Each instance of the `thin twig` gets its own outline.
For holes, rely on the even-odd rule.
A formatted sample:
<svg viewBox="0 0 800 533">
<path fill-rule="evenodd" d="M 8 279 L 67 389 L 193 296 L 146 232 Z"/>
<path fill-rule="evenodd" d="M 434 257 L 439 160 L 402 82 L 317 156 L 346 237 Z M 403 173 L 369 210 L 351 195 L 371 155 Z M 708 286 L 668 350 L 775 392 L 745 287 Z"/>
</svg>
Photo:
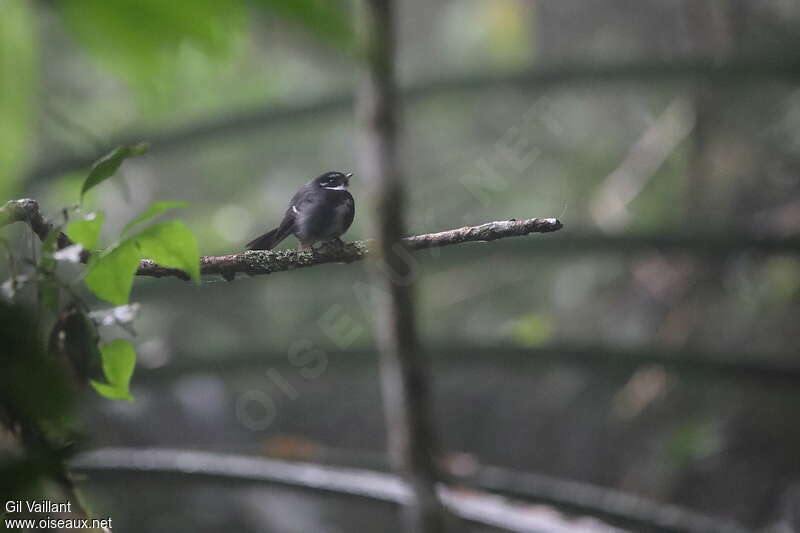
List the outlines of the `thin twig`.
<svg viewBox="0 0 800 533">
<path fill-rule="evenodd" d="M 217 274 L 232 280 L 236 274 L 263 275 L 329 263 L 349 263 L 361 260 L 372 255 L 372 241 L 357 241 L 340 246 L 330 245 L 311 251 L 284 250 L 274 251 L 245 251 L 229 255 L 200 257 L 201 273 L 205 275 Z M 491 222 L 477 226 L 469 226 L 437 233 L 418 235 L 403 239 L 404 244 L 411 250 L 440 247 L 470 242 L 481 242 L 536 233 L 554 232 L 562 228 L 562 223 L 556 218 L 534 218 L 530 219 Z M 56 228 L 41 214 L 37 201 L 30 199 L 8 201 L 0 210 L 0 227 L 16 222 L 26 222 L 42 241 Z M 178 269 L 164 267 L 148 259 L 143 259 L 136 274 L 141 276 L 189 278 L 184 272 Z M 64 233 L 60 233 L 57 242 L 58 249 L 74 244 Z M 89 257 L 88 253 L 82 258 L 85 262 Z"/>
</svg>

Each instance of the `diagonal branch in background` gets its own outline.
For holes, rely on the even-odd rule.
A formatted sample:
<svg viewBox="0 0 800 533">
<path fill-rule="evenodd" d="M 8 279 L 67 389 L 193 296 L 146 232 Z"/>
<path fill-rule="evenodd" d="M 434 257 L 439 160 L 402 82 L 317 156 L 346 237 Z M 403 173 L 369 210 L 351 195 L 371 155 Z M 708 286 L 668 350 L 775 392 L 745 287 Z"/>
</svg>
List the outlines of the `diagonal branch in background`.
<svg viewBox="0 0 800 533">
<path fill-rule="evenodd" d="M 423 81 L 400 90 L 400 96 L 405 104 L 442 94 L 465 93 L 491 89 L 512 87 L 523 90 L 540 90 L 564 84 L 573 84 L 607 82 L 641 82 L 707 80 L 711 82 L 742 85 L 755 82 L 776 81 L 795 83 L 800 79 L 800 60 L 793 47 L 787 45 L 787 49 L 774 51 L 769 55 L 720 62 L 712 58 L 695 58 L 625 62 L 610 64 L 566 64 L 546 65 L 530 70 L 501 75 L 474 74 L 444 79 Z M 187 125 L 167 130 L 139 130 L 118 134 L 102 149 L 92 153 L 52 155 L 38 163 L 24 178 L 25 183 L 41 183 L 69 172 L 89 167 L 96 160 L 116 146 L 134 144 L 146 138 L 151 144 L 150 153 L 166 153 L 195 144 L 247 133 L 271 126 L 351 110 L 354 98 L 348 92 L 321 97 L 316 101 L 267 105 L 207 118 Z"/>
<path fill-rule="evenodd" d="M 368 240 L 349 243 L 339 246 L 329 245 L 313 251 L 282 250 L 274 251 L 245 251 L 229 255 L 201 257 L 201 273 L 205 275 L 218 274 L 230 280 L 237 274 L 263 275 L 329 263 L 350 263 L 365 259 L 375 254 L 371 250 L 373 242 Z M 562 229 L 562 223 L 556 218 L 533 218 L 521 220 L 496 221 L 474 226 L 468 226 L 441 232 L 406 237 L 402 240 L 409 251 L 448 246 L 470 242 L 485 242 L 504 238 L 524 236 L 533 233 L 549 233 Z M 11 200 L 0 208 L 0 228 L 15 222 L 27 223 L 36 235 L 43 241 L 55 226 L 43 216 L 36 201 L 31 199 Z M 141 276 L 189 278 L 184 272 L 176 269 L 163 267 L 146 258 L 140 264 L 137 274 Z M 61 232 L 58 239 L 58 247 L 63 248 L 72 244 L 67 236 Z"/>
<path fill-rule="evenodd" d="M 635 200 L 653 178 L 664 163 L 674 151 L 693 131 L 695 117 L 690 105 L 684 98 L 678 97 L 672 101 L 666 109 L 650 126 L 632 147 L 623 161 L 603 182 L 591 202 L 591 212 L 594 220 L 604 231 L 617 231 L 627 226 L 631 217 L 628 211 L 628 205 Z"/>
</svg>

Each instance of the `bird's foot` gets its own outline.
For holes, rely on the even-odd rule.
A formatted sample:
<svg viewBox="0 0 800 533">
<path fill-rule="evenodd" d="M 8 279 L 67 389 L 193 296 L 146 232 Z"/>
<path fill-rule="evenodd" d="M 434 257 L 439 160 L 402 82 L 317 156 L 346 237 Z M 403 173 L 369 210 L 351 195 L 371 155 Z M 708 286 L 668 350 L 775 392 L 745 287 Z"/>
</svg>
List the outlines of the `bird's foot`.
<svg viewBox="0 0 800 533">
<path fill-rule="evenodd" d="M 341 250 L 346 244 L 339 238 L 335 238 L 321 243 L 319 249 L 327 249 L 333 251 Z"/>
</svg>

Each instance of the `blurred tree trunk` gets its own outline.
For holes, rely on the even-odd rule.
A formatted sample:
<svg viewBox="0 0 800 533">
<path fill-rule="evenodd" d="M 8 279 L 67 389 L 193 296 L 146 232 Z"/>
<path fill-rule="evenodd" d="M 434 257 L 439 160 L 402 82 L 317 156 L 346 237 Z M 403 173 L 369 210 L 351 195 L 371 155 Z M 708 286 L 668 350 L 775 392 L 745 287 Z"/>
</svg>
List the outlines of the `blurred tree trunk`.
<svg viewBox="0 0 800 533">
<path fill-rule="evenodd" d="M 728 139 L 724 133 L 724 120 L 727 107 L 726 88 L 700 82 L 694 89 L 695 126 L 687 172 L 687 218 L 690 224 L 701 222 L 708 228 L 726 223 L 734 202 L 735 186 L 729 179 L 732 166 L 725 163 L 736 155 L 729 153 Z M 746 17 L 746 5 L 740 0 L 704 1 L 686 0 L 684 9 L 689 34 L 690 48 L 693 55 L 720 61 L 731 59 L 739 50 Z M 710 205 L 715 205 L 714 211 L 706 209 Z"/>
<path fill-rule="evenodd" d="M 395 49 L 394 6 L 392 0 L 360 0 L 360 27 L 364 31 L 362 51 L 366 62 L 356 103 L 362 129 L 362 142 L 359 153 L 360 172 L 369 184 L 373 223 L 378 241 L 379 264 L 375 274 L 376 337 L 380 354 L 383 397 L 388 435 L 389 454 L 394 466 L 407 482 L 412 494 L 412 501 L 406 509 L 406 530 L 410 533 L 431 533 L 444 531 L 445 512 L 436 493 L 437 476 L 435 464 L 434 443 L 426 369 L 417 338 L 413 302 L 414 260 L 401 241 L 405 229 L 404 216 L 404 193 L 397 147 L 398 117 L 394 67 Z"/>
</svg>

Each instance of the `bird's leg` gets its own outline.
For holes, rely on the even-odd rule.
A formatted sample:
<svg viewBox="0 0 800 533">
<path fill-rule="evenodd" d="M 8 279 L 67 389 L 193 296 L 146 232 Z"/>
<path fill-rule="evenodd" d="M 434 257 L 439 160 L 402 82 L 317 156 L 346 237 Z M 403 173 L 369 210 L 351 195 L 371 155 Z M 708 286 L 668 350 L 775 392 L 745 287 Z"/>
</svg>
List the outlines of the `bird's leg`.
<svg viewBox="0 0 800 533">
<path fill-rule="evenodd" d="M 328 249 L 332 251 L 339 250 L 345 246 L 344 242 L 339 238 L 335 238 L 324 242 L 320 244 L 320 249 Z"/>
</svg>

